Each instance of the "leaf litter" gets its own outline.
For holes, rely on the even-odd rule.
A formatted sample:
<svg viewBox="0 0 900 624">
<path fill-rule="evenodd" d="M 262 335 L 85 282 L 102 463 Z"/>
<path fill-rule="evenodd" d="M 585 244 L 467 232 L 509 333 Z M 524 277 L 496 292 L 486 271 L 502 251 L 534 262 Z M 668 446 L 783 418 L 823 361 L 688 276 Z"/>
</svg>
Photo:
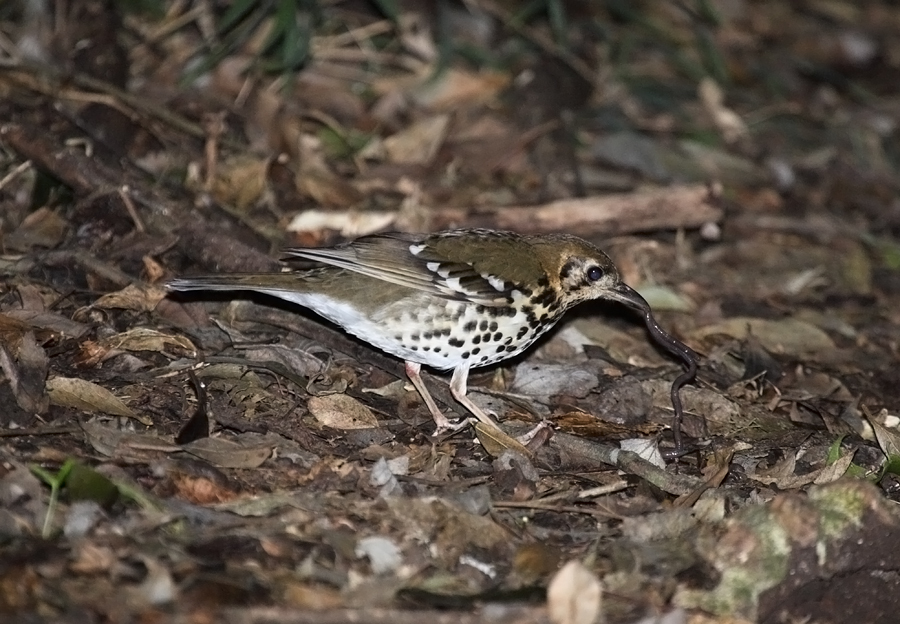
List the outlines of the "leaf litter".
<svg viewBox="0 0 900 624">
<path fill-rule="evenodd" d="M 157 15 L 76 2 L 53 29 L 44 18 L 0 7 L 4 35 L 0 191 L 3 240 L 0 333 L 4 406 L 0 471 L 0 613 L 45 613 L 59 621 L 178 616 L 233 621 L 328 621 L 483 621 L 622 622 L 700 617 L 723 621 L 823 620 L 851 608 L 862 622 L 893 621 L 896 586 L 883 555 L 898 538 L 897 370 L 900 332 L 893 87 L 889 74 L 897 9 L 889 3 L 803 5 L 714 4 L 692 13 L 670 4 L 633 8 L 594 5 L 567 26 L 548 15 L 514 16 L 488 1 L 446 6 L 444 16 L 402 10 L 398 20 L 337 4 L 312 21 L 309 64 L 267 74 L 265 41 L 297 32 L 264 16 L 246 40 L 185 83 L 220 15 L 171 2 Z M 521 358 L 469 380 L 472 399 L 498 415 L 512 436 L 477 427 L 435 441 L 428 436 L 430 416 L 394 361 L 297 310 L 263 299 L 236 302 L 165 299 L 164 280 L 192 272 L 277 270 L 280 247 L 330 244 L 383 229 L 438 230 L 456 225 L 574 233 L 601 242 L 625 278 L 653 304 L 647 331 L 628 311 L 599 303 L 575 311 L 561 328 Z M 102 475 L 120 494 L 98 506 L 64 466 Z M 445 410 L 459 411 L 443 383 L 425 375 L 429 390 Z M 577 55 L 558 42 L 564 29 L 578 38 Z M 526 446 L 513 437 L 545 422 Z M 200 414 L 189 441 L 178 434 Z"/>
</svg>

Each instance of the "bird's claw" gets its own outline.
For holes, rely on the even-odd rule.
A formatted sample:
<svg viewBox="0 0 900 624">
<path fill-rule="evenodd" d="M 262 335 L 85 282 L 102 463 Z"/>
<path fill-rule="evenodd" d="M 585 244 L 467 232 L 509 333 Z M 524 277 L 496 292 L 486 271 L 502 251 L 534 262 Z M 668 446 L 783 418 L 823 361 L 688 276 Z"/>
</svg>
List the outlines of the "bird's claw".
<svg viewBox="0 0 900 624">
<path fill-rule="evenodd" d="M 436 428 L 432 436 L 434 438 L 438 438 L 448 432 L 455 433 L 465 428 L 470 424 L 470 420 L 468 418 L 464 418 L 459 421 L 453 421 L 445 417 L 443 417 L 441 421 L 436 423 Z"/>
<path fill-rule="evenodd" d="M 529 431 L 515 438 L 517 441 L 526 446 L 543 430 L 551 428 L 552 422 L 544 419 Z"/>
</svg>

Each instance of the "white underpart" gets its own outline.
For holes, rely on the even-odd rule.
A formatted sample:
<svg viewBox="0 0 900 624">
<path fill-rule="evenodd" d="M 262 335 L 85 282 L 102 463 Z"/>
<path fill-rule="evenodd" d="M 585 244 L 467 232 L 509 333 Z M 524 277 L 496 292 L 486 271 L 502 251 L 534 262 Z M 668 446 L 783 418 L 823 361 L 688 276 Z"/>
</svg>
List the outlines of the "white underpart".
<svg viewBox="0 0 900 624">
<path fill-rule="evenodd" d="M 345 302 L 317 293 L 305 293 L 276 290 L 261 290 L 259 291 L 310 309 L 375 347 L 404 360 L 416 362 L 444 369 L 456 366 L 443 361 L 440 366 L 422 358 L 420 353 L 405 347 L 395 339 L 390 331 L 385 332 L 385 324 L 376 322 Z"/>
<path fill-rule="evenodd" d="M 522 349 L 526 348 L 549 327 L 543 327 L 539 334 L 529 331 L 521 340 L 515 338 L 522 327 L 528 325 L 527 316 L 519 311 L 513 316 L 501 316 L 487 319 L 489 323 L 496 321 L 499 328 L 492 330 L 481 329 L 481 322 L 485 317 L 478 315 L 475 304 L 441 299 L 423 293 L 416 302 L 401 301 L 378 311 L 377 315 L 369 316 L 345 302 L 322 294 L 260 289 L 258 291 L 310 309 L 371 345 L 402 360 L 421 364 L 440 370 L 486 366 L 506 359 L 516 354 L 509 349 L 497 353 L 497 346 L 505 345 L 510 338 Z M 502 333 L 500 341 L 488 340 L 475 345 L 470 342 L 474 334 L 493 336 L 498 331 Z M 474 321 L 478 328 L 475 332 L 466 332 L 461 328 Z M 459 316 L 455 321 L 439 320 L 448 316 Z M 451 346 L 451 342 L 464 341 L 464 346 Z M 441 330 L 450 328 L 450 335 L 440 335 Z M 433 335 L 430 339 L 423 337 L 428 331 Z M 522 295 L 514 290 L 514 296 Z M 469 352 L 468 359 L 462 356 Z"/>
</svg>

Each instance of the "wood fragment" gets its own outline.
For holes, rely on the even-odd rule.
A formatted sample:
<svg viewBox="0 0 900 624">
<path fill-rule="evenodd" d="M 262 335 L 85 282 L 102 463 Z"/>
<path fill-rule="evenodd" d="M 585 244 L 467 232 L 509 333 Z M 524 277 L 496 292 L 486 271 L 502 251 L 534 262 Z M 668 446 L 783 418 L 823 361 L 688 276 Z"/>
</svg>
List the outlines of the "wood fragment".
<svg viewBox="0 0 900 624">
<path fill-rule="evenodd" d="M 698 228 L 705 223 L 719 221 L 724 213 L 715 203 L 714 193 L 705 185 L 667 187 L 630 193 L 557 200 L 540 206 L 510 206 L 478 210 L 473 214 L 470 208 L 443 208 L 435 218 L 435 228 L 440 229 L 462 221 L 478 227 L 514 230 L 523 233 L 534 234 L 554 232 L 572 232 L 588 238 L 594 235 L 617 235 L 644 231 Z"/>
</svg>

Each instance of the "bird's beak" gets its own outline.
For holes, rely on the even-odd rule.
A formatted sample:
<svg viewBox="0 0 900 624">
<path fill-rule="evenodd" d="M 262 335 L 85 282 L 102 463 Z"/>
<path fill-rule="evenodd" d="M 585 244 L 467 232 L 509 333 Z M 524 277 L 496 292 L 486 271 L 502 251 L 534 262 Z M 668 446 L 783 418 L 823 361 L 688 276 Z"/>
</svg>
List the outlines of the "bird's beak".
<svg viewBox="0 0 900 624">
<path fill-rule="evenodd" d="M 608 298 L 626 305 L 643 313 L 650 312 L 650 307 L 647 301 L 635 290 L 623 283 L 619 283 L 615 288 L 611 289 L 608 293 Z"/>
</svg>

